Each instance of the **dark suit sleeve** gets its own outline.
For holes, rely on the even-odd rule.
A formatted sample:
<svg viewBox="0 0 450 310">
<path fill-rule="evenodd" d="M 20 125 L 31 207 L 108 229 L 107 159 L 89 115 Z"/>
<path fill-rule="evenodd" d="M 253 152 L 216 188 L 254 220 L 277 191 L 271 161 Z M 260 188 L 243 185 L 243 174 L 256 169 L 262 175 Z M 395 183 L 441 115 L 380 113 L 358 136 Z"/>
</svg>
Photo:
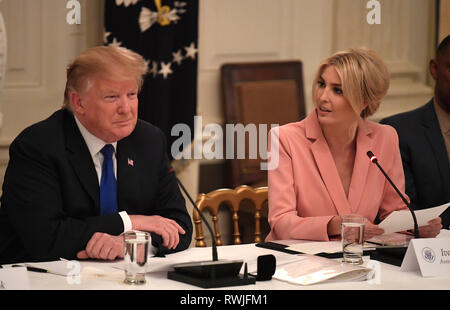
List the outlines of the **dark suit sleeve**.
<svg viewBox="0 0 450 310">
<path fill-rule="evenodd" d="M 153 213 L 163 217 L 172 219 L 178 223 L 185 231 L 184 235 L 180 235 L 180 242 L 174 250 L 168 250 L 166 247 L 162 246 L 162 237 L 152 232 L 152 244 L 158 248 L 158 254 L 162 255 L 166 253 L 181 251 L 188 248 L 190 244 L 192 236 L 192 222 L 185 205 L 185 200 L 182 195 L 178 186 L 174 173 L 169 172 L 170 168 L 170 163 L 166 151 L 166 140 L 164 134 L 160 131 L 160 137 L 162 145 L 161 152 L 163 153 L 161 157 L 162 159 L 161 163 L 158 165 L 159 169 L 158 176 L 159 179 L 156 202 L 156 208 Z"/>
<path fill-rule="evenodd" d="M 417 201 L 417 197 L 416 186 L 414 180 L 414 176 L 412 171 L 410 150 L 407 144 L 404 140 L 400 140 L 399 143 L 400 151 L 402 159 L 403 168 L 405 176 L 405 189 L 406 193 L 410 199 L 411 202 Z"/>
<path fill-rule="evenodd" d="M 399 137 L 399 146 L 405 178 L 405 191 L 411 202 L 417 201 L 417 195 L 411 161 L 411 152 L 408 141 L 408 135 L 401 132 L 401 126 L 394 119 L 390 118 L 385 118 L 380 121 L 380 123 L 392 126 L 396 130 Z"/>
<path fill-rule="evenodd" d="M 76 258 L 76 253 L 84 248 L 91 237 L 96 232 L 106 232 L 112 234 L 119 234 L 123 229 L 123 225 L 119 215 L 115 214 L 106 216 L 93 216 L 81 219 L 74 216 L 69 216 L 65 209 L 62 195 L 63 190 L 61 177 L 56 166 L 50 155 L 43 152 L 39 149 L 39 145 L 28 138 L 23 137 L 11 143 L 10 152 L 10 161 L 6 172 L 3 190 L 2 205 L 6 212 L 13 229 L 23 245 L 27 257 L 34 261 L 56 260 L 62 257 L 69 259 Z"/>
</svg>

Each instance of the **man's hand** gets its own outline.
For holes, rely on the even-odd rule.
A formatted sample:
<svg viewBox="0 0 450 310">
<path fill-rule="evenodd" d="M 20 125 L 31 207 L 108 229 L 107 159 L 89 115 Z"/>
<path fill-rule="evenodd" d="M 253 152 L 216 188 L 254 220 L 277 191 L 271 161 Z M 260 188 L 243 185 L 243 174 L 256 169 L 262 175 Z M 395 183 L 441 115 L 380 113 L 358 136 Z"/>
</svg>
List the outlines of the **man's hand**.
<svg viewBox="0 0 450 310">
<path fill-rule="evenodd" d="M 77 253 L 77 259 L 87 259 L 89 258 L 96 259 L 113 260 L 117 258 L 123 258 L 123 236 L 115 236 L 104 233 L 97 232 L 92 236 L 87 245 L 85 250 L 83 250 Z"/>
<path fill-rule="evenodd" d="M 185 234 L 184 230 L 176 221 L 156 215 L 152 216 L 135 215 L 131 215 L 130 218 L 132 225 L 133 229 L 138 230 L 146 231 L 155 233 L 161 236 L 163 241 L 163 245 L 169 249 L 175 249 L 179 242 L 179 234 Z"/>
</svg>

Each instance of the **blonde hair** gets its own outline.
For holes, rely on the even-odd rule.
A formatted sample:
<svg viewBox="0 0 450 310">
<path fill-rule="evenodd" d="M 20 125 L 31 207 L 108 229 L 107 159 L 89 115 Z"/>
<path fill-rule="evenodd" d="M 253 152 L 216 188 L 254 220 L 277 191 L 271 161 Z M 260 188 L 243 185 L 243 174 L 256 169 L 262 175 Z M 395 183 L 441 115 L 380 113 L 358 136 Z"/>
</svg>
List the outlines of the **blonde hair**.
<svg viewBox="0 0 450 310">
<path fill-rule="evenodd" d="M 337 72 L 341 80 L 343 96 L 347 99 L 355 112 L 363 118 L 366 118 L 374 114 L 378 109 L 382 99 L 387 93 L 389 86 L 389 73 L 387 67 L 375 51 L 364 48 L 353 48 L 347 50 L 338 52 L 326 59 L 320 64 L 313 82 L 312 91 L 313 101 L 316 105 L 318 101 L 317 92 L 318 82 L 326 67 L 332 65 Z M 367 107 L 363 108 L 366 103 Z"/>
<path fill-rule="evenodd" d="M 67 68 L 67 80 L 64 95 L 64 99 L 63 108 L 71 110 L 70 101 L 70 92 L 74 91 L 79 92 L 83 92 L 88 90 L 91 84 L 91 78 L 95 77 L 117 79 L 135 79 L 140 90 L 142 86 L 144 76 L 148 70 L 148 65 L 142 56 L 128 49 L 122 47 L 108 46 L 99 46 L 87 50 L 79 55 Z"/>
</svg>

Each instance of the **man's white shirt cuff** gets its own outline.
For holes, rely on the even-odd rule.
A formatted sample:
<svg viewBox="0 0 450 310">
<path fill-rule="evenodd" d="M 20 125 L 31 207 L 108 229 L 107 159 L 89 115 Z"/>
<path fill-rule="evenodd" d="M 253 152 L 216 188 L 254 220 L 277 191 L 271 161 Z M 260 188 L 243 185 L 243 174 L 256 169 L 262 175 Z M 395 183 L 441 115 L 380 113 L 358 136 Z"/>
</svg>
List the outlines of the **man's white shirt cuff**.
<svg viewBox="0 0 450 310">
<path fill-rule="evenodd" d="M 119 214 L 121 217 L 123 222 L 124 232 L 132 230 L 132 225 L 131 220 L 126 211 L 123 211 L 119 212 Z"/>
<path fill-rule="evenodd" d="M 123 222 L 124 229 L 123 233 L 124 232 L 132 230 L 132 223 L 130 218 L 126 211 L 122 211 L 118 213 L 121 217 Z M 153 255 L 157 253 L 157 248 L 152 245 L 151 240 L 151 235 L 149 241 L 150 245 L 149 254 L 153 254 Z"/>
</svg>

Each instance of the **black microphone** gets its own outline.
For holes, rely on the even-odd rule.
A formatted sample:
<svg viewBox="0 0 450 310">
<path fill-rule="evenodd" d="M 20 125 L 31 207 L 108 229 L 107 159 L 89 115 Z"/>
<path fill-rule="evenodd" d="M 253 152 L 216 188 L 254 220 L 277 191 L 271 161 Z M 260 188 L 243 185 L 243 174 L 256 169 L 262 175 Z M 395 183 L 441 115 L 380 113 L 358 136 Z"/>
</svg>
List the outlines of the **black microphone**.
<svg viewBox="0 0 450 310">
<path fill-rule="evenodd" d="M 206 261 L 183 263 L 172 266 L 174 271 L 168 271 L 168 279 L 170 279 L 190 284 L 204 288 L 212 288 L 230 286 L 236 286 L 253 284 L 257 281 L 249 276 L 246 268 L 243 277 L 238 274 L 243 264 L 243 260 L 218 260 L 216 241 L 212 230 L 209 224 L 203 214 L 194 202 L 182 183 L 175 174 L 174 170 L 171 166 L 169 169 L 169 173 L 173 175 L 181 188 L 188 198 L 195 210 L 198 212 L 211 235 L 212 245 L 212 261 Z"/>
<path fill-rule="evenodd" d="M 217 248 L 216 240 L 215 240 L 213 232 L 210 225 L 209 224 L 203 214 L 198 208 L 184 186 L 175 174 L 174 169 L 170 167 L 169 172 L 171 175 L 172 173 L 181 188 L 188 198 L 191 203 L 194 207 L 201 217 L 207 228 L 212 237 L 212 255 L 213 261 L 218 261 Z"/>
<path fill-rule="evenodd" d="M 413 209 L 411 207 L 409 203 L 389 177 L 385 172 L 381 166 L 379 165 L 377 157 L 374 155 L 372 151 L 367 151 L 367 155 L 370 159 L 370 161 L 376 165 L 380 170 L 395 190 L 402 200 L 406 205 L 411 213 L 413 219 L 414 225 L 414 237 L 418 239 L 419 238 L 419 234 L 418 225 L 415 213 Z"/>
</svg>

